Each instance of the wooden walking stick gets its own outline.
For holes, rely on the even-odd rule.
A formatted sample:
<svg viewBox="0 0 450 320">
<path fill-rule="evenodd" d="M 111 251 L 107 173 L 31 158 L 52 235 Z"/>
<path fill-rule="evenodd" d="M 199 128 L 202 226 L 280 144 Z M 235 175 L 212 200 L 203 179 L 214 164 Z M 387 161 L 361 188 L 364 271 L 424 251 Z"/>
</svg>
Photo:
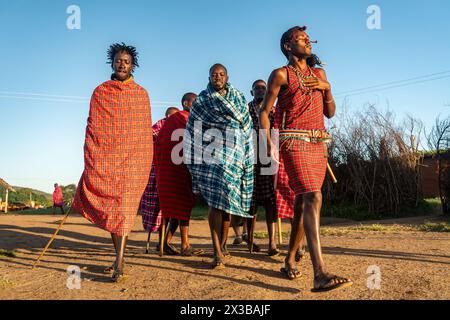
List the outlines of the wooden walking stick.
<svg viewBox="0 0 450 320">
<path fill-rule="evenodd" d="M 327 167 L 328 173 L 329 173 L 332 180 L 332 182 L 336 184 L 337 182 L 337 180 L 331 168 L 331 167 L 327 161 Z"/>
<path fill-rule="evenodd" d="M 250 249 L 250 253 L 253 254 L 253 248 L 254 236 L 254 232 L 256 221 L 256 213 L 255 213 L 252 219 L 251 227 L 250 230 L 249 235 Z"/>
<path fill-rule="evenodd" d="M 32 268 L 33 269 L 36 267 L 40 260 L 44 255 L 50 246 L 53 241 L 56 237 L 61 228 L 65 222 L 71 211 L 71 209 L 70 207 L 67 213 L 61 222 L 53 235 L 45 247 L 42 252 L 33 265 Z"/>
<path fill-rule="evenodd" d="M 148 236 L 146 246 L 146 252 L 144 253 L 148 254 L 149 253 L 150 241 L 151 232 L 148 232 Z"/>
<path fill-rule="evenodd" d="M 160 245 L 160 251 L 159 255 L 162 257 L 164 252 L 165 234 L 165 229 L 166 219 L 164 218 L 162 218 L 161 234 Z"/>
</svg>

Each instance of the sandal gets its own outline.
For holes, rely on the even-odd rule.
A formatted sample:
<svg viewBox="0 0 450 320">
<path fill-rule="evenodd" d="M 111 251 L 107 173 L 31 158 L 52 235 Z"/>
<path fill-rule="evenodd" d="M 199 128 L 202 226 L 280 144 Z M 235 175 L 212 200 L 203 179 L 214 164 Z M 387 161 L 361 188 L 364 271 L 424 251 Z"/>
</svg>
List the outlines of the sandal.
<svg viewBox="0 0 450 320">
<path fill-rule="evenodd" d="M 205 252 L 201 249 L 195 249 L 191 246 L 187 247 L 189 248 L 183 249 L 181 251 L 181 256 L 194 256 L 203 254 Z"/>
<path fill-rule="evenodd" d="M 235 238 L 232 244 L 235 245 L 240 245 L 243 241 L 242 236 L 239 236 L 235 237 Z"/>
<path fill-rule="evenodd" d="M 113 282 L 117 283 L 123 281 L 121 280 L 125 280 L 127 277 L 124 273 L 123 267 L 122 269 L 116 268 L 115 268 L 111 278 Z"/>
<path fill-rule="evenodd" d="M 112 274 L 114 272 L 116 264 L 115 260 L 112 265 L 108 267 L 106 267 L 103 271 L 103 273 L 108 274 Z M 125 259 L 123 259 L 123 262 L 125 266 Z M 123 268 L 124 270 L 124 267 Z"/>
<path fill-rule="evenodd" d="M 304 257 L 306 253 L 305 249 L 304 248 L 300 249 L 300 247 L 295 254 L 295 261 L 297 262 L 301 261 Z"/>
<path fill-rule="evenodd" d="M 115 262 L 110 266 L 106 267 L 103 271 L 103 273 L 108 274 L 112 274 L 115 268 Z"/>
<path fill-rule="evenodd" d="M 275 257 L 279 255 L 280 255 L 280 250 L 279 250 L 276 248 L 271 248 L 273 249 L 269 249 L 267 254 L 269 254 L 267 255 L 271 257 Z"/>
<path fill-rule="evenodd" d="M 226 246 L 223 248 L 222 249 L 222 253 L 224 257 L 231 257 L 231 255 Z"/>
<path fill-rule="evenodd" d="M 289 280 L 293 280 L 297 278 L 302 276 L 301 272 L 295 266 L 294 268 L 285 266 L 286 267 L 282 267 L 280 270 Z"/>
<path fill-rule="evenodd" d="M 212 264 L 212 269 L 218 270 L 220 269 L 224 269 L 225 267 L 225 265 L 222 259 L 223 258 L 217 257 L 219 256 L 214 256 Z"/>
<path fill-rule="evenodd" d="M 171 255 L 179 255 L 180 253 L 180 252 L 177 248 L 170 244 L 165 244 L 164 247 L 164 254 Z"/>
<path fill-rule="evenodd" d="M 334 275 L 328 275 L 323 278 L 319 283 L 319 287 L 311 289 L 312 292 L 324 292 L 336 289 L 340 289 L 351 286 L 354 283 L 349 279 L 345 278 Z"/>
<path fill-rule="evenodd" d="M 260 252 L 261 250 L 259 246 L 255 243 L 253 243 L 253 252 Z M 250 244 L 248 244 L 248 248 L 250 252 L 251 251 Z"/>
</svg>

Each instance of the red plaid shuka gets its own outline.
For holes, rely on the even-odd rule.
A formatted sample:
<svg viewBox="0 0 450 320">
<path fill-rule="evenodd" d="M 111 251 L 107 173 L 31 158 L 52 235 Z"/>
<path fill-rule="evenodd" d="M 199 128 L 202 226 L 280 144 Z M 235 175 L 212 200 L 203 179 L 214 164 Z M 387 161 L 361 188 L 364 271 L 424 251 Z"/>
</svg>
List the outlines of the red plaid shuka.
<svg viewBox="0 0 450 320">
<path fill-rule="evenodd" d="M 63 194 L 62 190 L 60 186 L 57 186 L 54 191 L 52 197 L 54 205 L 55 206 L 63 206 L 64 202 L 63 198 Z"/>
<path fill-rule="evenodd" d="M 161 225 L 161 214 L 160 207 L 157 190 L 156 177 L 156 171 L 155 164 L 153 163 L 148 183 L 142 197 L 140 206 L 142 218 L 143 228 L 148 232 L 154 232 L 158 231 Z M 153 146 L 155 146 L 159 133 L 165 122 L 166 118 L 157 121 L 152 127 L 153 137 Z M 156 157 L 155 152 L 154 153 L 154 157 Z"/>
<path fill-rule="evenodd" d="M 278 217 L 283 218 L 292 218 L 295 195 L 304 194 L 321 190 L 326 171 L 327 155 L 327 148 L 325 142 L 312 143 L 293 138 L 285 143 L 280 143 L 280 166 L 278 174 L 276 192 Z M 288 87 L 279 94 L 277 105 L 275 109 L 275 128 L 279 128 L 281 133 L 283 129 L 314 130 L 325 130 L 324 123 L 324 115 L 323 96 L 321 90 L 315 90 L 310 94 L 303 90 L 299 78 L 291 67 L 285 67 L 288 77 Z M 321 77 L 318 69 L 312 67 L 311 70 L 316 77 Z M 309 69 L 302 72 L 305 76 L 309 75 Z"/>
<path fill-rule="evenodd" d="M 119 236 L 128 235 L 134 224 L 137 214 L 141 197 L 148 180 L 152 161 L 152 139 L 150 102 L 147 91 L 130 79 L 124 82 L 109 80 L 96 88 L 91 98 L 89 117 L 87 123 L 84 150 L 84 158 L 85 168 L 78 185 L 73 205 L 73 209 L 101 228 Z"/>
<path fill-rule="evenodd" d="M 176 129 L 185 129 L 188 122 L 189 112 L 183 110 L 174 114 L 167 119 L 159 134 L 156 144 L 155 160 L 157 187 L 160 206 L 163 218 L 172 218 L 186 221 L 190 219 L 191 211 L 195 204 L 195 196 L 192 190 L 192 182 L 190 173 L 187 167 L 184 163 L 174 163 L 174 160 L 183 160 L 183 144 L 182 139 L 184 130 L 180 132 L 182 138 L 172 142 L 172 135 Z M 172 159 L 172 153 L 173 149 L 178 159 Z"/>
</svg>

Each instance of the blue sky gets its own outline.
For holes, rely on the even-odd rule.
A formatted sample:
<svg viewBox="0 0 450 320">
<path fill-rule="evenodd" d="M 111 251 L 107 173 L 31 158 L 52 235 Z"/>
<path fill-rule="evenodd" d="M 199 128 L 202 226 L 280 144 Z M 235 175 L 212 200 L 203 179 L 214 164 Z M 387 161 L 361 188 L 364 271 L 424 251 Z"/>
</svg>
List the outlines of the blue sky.
<svg viewBox="0 0 450 320">
<path fill-rule="evenodd" d="M 200 92 L 206 86 L 209 66 L 218 61 L 228 66 L 231 83 L 251 98 L 249 91 L 253 79 L 267 79 L 272 69 L 286 64 L 279 48 L 280 35 L 293 25 L 308 25 L 311 38 L 320 41 L 313 49 L 327 64 L 326 71 L 335 94 L 420 76 L 450 71 L 450 4 L 449 0 L 411 1 L 344 0 L 340 1 L 300 1 L 232 0 L 222 3 L 203 0 L 127 1 L 74 0 L 20 1 L 0 1 L 0 23 L 2 75 L 0 79 L 0 120 L 2 131 L 0 147 L 0 177 L 14 185 L 32 187 L 51 192 L 54 181 L 62 184 L 77 183 L 83 168 L 83 139 L 89 107 L 88 99 L 96 86 L 109 78 L 111 71 L 106 62 L 106 50 L 111 43 L 122 42 L 136 46 L 140 54 L 140 67 L 135 73 L 135 80 L 148 90 L 152 103 L 153 121 L 160 119 L 168 105 L 178 105 L 182 94 L 188 91 Z M 422 120 L 430 129 L 436 116 L 450 113 L 449 77 L 441 79 L 346 97 L 351 110 L 361 109 L 367 102 L 376 103 L 383 108 L 389 107 L 400 118 L 408 113 Z M 81 30 L 70 30 L 66 27 L 67 7 L 74 4 L 81 8 Z M 381 30 L 369 30 L 366 25 L 368 6 L 375 4 L 381 8 Z M 338 94 L 338 110 L 345 97 Z"/>
</svg>

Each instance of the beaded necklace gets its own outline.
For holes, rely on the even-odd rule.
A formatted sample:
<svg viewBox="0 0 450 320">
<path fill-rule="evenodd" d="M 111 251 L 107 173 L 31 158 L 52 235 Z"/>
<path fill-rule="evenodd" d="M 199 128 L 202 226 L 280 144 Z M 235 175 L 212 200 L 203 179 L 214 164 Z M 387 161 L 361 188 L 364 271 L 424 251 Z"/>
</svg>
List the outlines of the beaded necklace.
<svg viewBox="0 0 450 320">
<path fill-rule="evenodd" d="M 311 78 L 315 78 L 316 77 L 309 66 L 307 66 L 307 70 L 309 71 L 309 75 L 304 75 L 302 71 L 297 67 L 294 67 L 290 65 L 286 66 L 290 68 L 293 70 L 297 77 L 299 82 L 299 88 L 298 88 L 303 94 L 310 95 L 312 101 L 312 92 L 314 91 L 304 85 L 304 80 Z"/>
</svg>

